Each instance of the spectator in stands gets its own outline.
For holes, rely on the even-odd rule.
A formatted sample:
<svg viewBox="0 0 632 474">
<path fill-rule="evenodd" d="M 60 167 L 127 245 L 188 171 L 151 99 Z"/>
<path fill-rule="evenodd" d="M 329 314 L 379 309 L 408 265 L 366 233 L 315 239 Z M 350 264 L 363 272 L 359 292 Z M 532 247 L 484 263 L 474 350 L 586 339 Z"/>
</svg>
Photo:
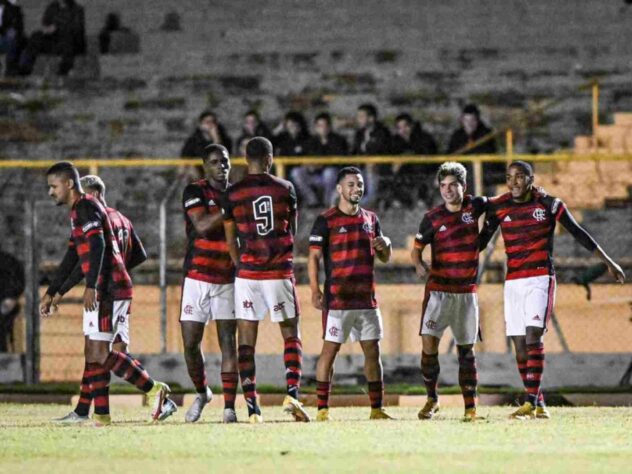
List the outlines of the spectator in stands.
<svg viewBox="0 0 632 474">
<path fill-rule="evenodd" d="M 327 206 L 334 202 L 338 169 L 334 166 L 307 165 L 293 168 L 289 174 L 303 202 L 309 207 L 317 207 L 323 204 Z M 320 113 L 314 120 L 314 134 L 308 142 L 306 154 L 314 156 L 343 156 L 348 154 L 348 145 L 346 139 L 332 130 L 332 119 L 329 113 Z"/>
<path fill-rule="evenodd" d="M 495 137 L 476 145 L 473 144 L 482 138 L 490 135 L 494 131 L 481 120 L 479 108 L 474 104 L 468 104 L 463 108 L 460 120 L 461 126 L 452 133 L 447 152 L 449 154 L 496 154 L 497 148 Z M 504 163 L 485 163 L 483 167 L 483 181 L 486 188 L 488 188 L 495 184 L 501 184 L 505 182 L 505 174 L 506 168 Z M 468 185 L 469 189 L 473 191 L 472 184 L 473 173 L 471 163 L 467 167 Z M 491 194 L 495 194 L 494 189 L 490 189 L 485 192 L 491 191 Z"/>
<path fill-rule="evenodd" d="M 273 140 L 274 146 L 274 152 L 275 156 L 301 156 L 306 154 L 307 150 L 307 145 L 310 139 L 307 123 L 303 115 L 299 112 L 290 111 L 285 116 L 283 121 L 277 129 Z"/>
<path fill-rule="evenodd" d="M 111 34 L 114 32 L 122 32 L 129 33 L 130 29 L 126 27 L 122 26 L 120 17 L 117 13 L 111 12 L 106 16 L 105 23 L 99 34 L 99 46 L 100 54 L 108 54 L 110 50 Z"/>
<path fill-rule="evenodd" d="M 409 207 L 417 204 L 418 200 L 426 200 L 435 180 L 435 176 L 438 166 L 433 164 L 426 165 L 412 164 L 396 165 L 392 169 L 394 177 L 387 202 L 391 202 L 396 206 L 400 204 Z M 395 122 L 396 127 L 392 142 L 392 153 L 410 155 L 437 155 L 437 145 L 432 135 L 424 130 L 419 122 L 414 120 L 410 114 L 402 113 L 396 117 Z"/>
<path fill-rule="evenodd" d="M 15 4 L 15 1 L 4 0 L 0 0 L 0 53 L 6 53 L 5 66 L 5 76 L 14 76 L 18 74 L 19 70 L 19 62 L 20 52 L 23 45 L 24 37 L 23 16 L 21 8 Z"/>
<path fill-rule="evenodd" d="M 254 110 L 249 110 L 244 116 L 244 122 L 242 130 L 242 133 L 237 142 L 237 151 L 240 156 L 245 156 L 245 147 L 248 140 L 256 136 L 262 136 L 272 141 L 273 136 L 269 128 L 261 120 L 258 112 Z"/>
<path fill-rule="evenodd" d="M 19 299 L 25 288 L 25 280 L 24 269 L 22 263 L 10 254 L 5 252 L 0 249 L 0 353 L 8 352 L 10 345 L 13 352 L 15 349 L 13 335 L 13 329 L 15 320 L 20 313 L 20 309 Z"/>
<path fill-rule="evenodd" d="M 378 112 L 376 107 L 372 104 L 362 104 L 357 110 L 356 121 L 358 127 L 355 134 L 352 153 L 355 155 L 388 155 L 391 151 L 391 138 L 390 133 L 386 127 L 378 120 Z M 382 165 L 377 167 L 374 165 L 367 165 L 365 168 L 366 187 L 365 196 L 365 202 L 368 207 L 376 204 L 381 179 L 385 178 L 390 181 L 390 165 Z"/>
<path fill-rule="evenodd" d="M 20 58 L 20 74 L 29 75 L 32 71 L 38 54 L 50 54 L 62 56 L 57 72 L 59 76 L 66 76 L 74 65 L 74 56 L 86 54 L 86 43 L 84 9 L 74 0 L 54 0 L 47 6 L 42 19 L 42 29 L 33 33 L 28 41 L 27 45 Z"/>
</svg>

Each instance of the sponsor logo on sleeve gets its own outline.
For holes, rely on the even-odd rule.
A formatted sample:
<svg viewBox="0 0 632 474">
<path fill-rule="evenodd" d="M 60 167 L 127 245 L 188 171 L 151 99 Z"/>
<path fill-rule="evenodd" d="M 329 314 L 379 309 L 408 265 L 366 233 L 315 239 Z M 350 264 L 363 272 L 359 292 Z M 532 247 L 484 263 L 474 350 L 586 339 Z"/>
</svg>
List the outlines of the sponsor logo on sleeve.
<svg viewBox="0 0 632 474">
<path fill-rule="evenodd" d="M 190 199 L 186 201 L 185 200 L 184 206 L 188 208 L 194 204 L 202 202 L 200 200 L 198 197 Z"/>
<path fill-rule="evenodd" d="M 83 232 L 85 233 L 92 229 L 98 228 L 100 227 L 100 223 L 96 221 L 91 222 L 87 223 L 82 227 Z"/>
<path fill-rule="evenodd" d="M 552 212 L 554 215 L 557 214 L 560 204 L 561 204 L 560 199 L 556 198 L 553 202 L 552 207 Z"/>
<path fill-rule="evenodd" d="M 312 242 L 318 243 L 323 241 L 323 237 L 322 236 L 312 235 L 309 237 L 309 241 Z"/>
<path fill-rule="evenodd" d="M 421 233 L 417 233 L 415 237 L 418 240 L 422 240 L 423 238 L 423 234 Z"/>
</svg>

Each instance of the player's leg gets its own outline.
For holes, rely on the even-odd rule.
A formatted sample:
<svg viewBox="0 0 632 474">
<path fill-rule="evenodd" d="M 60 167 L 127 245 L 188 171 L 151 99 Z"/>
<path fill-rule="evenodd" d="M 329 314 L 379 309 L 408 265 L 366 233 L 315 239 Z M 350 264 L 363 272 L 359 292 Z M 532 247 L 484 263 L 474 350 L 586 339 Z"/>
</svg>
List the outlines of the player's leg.
<svg viewBox="0 0 632 474">
<path fill-rule="evenodd" d="M 86 359 L 80 385 L 80 393 L 77 405 L 76 406 L 73 411 L 62 417 L 53 419 L 54 422 L 62 424 L 70 424 L 81 423 L 89 420 L 89 413 L 92 402 L 92 397 L 89 379 L 91 375 L 91 369 L 87 361 L 87 351 L 88 337 L 84 335 L 84 359 Z"/>
<path fill-rule="evenodd" d="M 329 421 L 329 400 L 333 378 L 333 369 L 336 357 L 341 347 L 341 343 L 324 340 L 323 344 L 316 368 L 317 398 L 317 405 L 318 411 L 316 421 Z"/>
<path fill-rule="evenodd" d="M 392 419 L 392 417 L 385 412 L 383 408 L 384 385 L 383 380 L 383 370 L 381 358 L 380 344 L 379 340 L 361 340 L 360 343 L 365 358 L 364 371 L 367 382 L 371 408 L 370 419 Z"/>
<path fill-rule="evenodd" d="M 197 395 L 195 400 L 185 415 L 185 421 L 190 423 L 198 421 L 201 415 L 203 408 L 212 400 L 212 393 L 208 385 L 205 368 L 204 356 L 201 349 L 201 345 L 204 333 L 205 323 L 187 320 L 180 321 L 184 350 L 184 356 L 189 376 L 195 388 Z"/>
<path fill-rule="evenodd" d="M 473 345 L 457 345 L 459 369 L 458 377 L 459 383 L 464 401 L 465 412 L 464 421 L 475 421 L 477 418 L 476 414 L 477 386 L 478 378 L 476 360 Z"/>
<path fill-rule="evenodd" d="M 239 380 L 237 356 L 237 345 L 236 341 L 237 323 L 234 319 L 230 320 L 216 320 L 219 343 L 221 352 L 221 375 L 224 403 L 224 409 L 223 422 L 228 423 L 238 422 L 235 410 L 235 403 L 237 388 Z"/>
<path fill-rule="evenodd" d="M 440 368 L 438 350 L 440 341 L 439 337 L 428 334 L 422 334 L 421 370 L 423 379 L 427 394 L 427 401 L 418 414 L 418 418 L 423 420 L 432 418 L 439 410 L 439 400 L 437 390 Z"/>
<path fill-rule="evenodd" d="M 254 321 L 239 319 L 237 320 L 238 338 L 238 366 L 242 389 L 248 410 L 248 416 L 251 423 L 261 423 L 261 412 L 257 402 L 256 381 L 255 349 L 258 331 L 258 321 Z"/>
<path fill-rule="evenodd" d="M 279 324 L 284 343 L 284 361 L 286 377 L 286 387 L 287 395 L 283 403 L 284 411 L 292 415 L 296 421 L 303 422 L 307 422 L 311 421 L 309 415 L 304 409 L 299 400 L 299 392 L 302 373 L 302 344 L 300 335 L 298 314 L 296 317 L 281 321 Z"/>
<path fill-rule="evenodd" d="M 93 339 L 89 335 L 86 339 L 85 354 L 87 371 L 86 378 L 90 391 L 90 397 L 94 404 L 93 420 L 99 425 L 109 425 L 111 421 L 109 406 L 109 387 L 111 379 L 110 370 L 103 365 L 110 352 L 110 341 Z"/>
<path fill-rule="evenodd" d="M 541 385 L 545 361 L 545 355 L 543 339 L 544 332 L 544 328 L 528 326 L 526 329 L 526 336 L 525 341 L 527 357 L 526 358 L 526 376 L 525 387 L 527 391 L 527 399 L 536 409 L 536 418 L 550 418 L 550 415 L 546 407 L 541 389 Z"/>
</svg>

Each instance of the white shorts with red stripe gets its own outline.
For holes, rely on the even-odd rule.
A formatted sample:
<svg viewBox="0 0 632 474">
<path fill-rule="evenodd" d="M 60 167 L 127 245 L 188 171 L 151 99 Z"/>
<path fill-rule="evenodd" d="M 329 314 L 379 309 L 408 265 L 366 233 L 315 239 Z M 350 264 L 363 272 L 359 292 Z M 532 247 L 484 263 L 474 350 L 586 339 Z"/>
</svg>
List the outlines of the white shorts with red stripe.
<svg viewBox="0 0 632 474">
<path fill-rule="evenodd" d="M 544 275 L 505 281 L 504 290 L 504 310 L 507 336 L 525 336 L 527 326 L 545 328 L 552 311 L 555 299 L 556 285 L 555 276 Z"/>
</svg>

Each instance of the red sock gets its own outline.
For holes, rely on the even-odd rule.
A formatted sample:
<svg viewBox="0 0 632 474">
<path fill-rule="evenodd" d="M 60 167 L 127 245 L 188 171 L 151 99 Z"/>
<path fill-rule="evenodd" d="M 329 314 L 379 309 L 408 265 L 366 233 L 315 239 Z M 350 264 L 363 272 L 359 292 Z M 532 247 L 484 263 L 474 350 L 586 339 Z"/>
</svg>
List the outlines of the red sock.
<svg viewBox="0 0 632 474">
<path fill-rule="evenodd" d="M 327 382 L 317 381 L 317 400 L 318 398 L 317 404 L 318 410 L 323 409 L 329 408 L 329 400 L 331 387 L 331 383 Z"/>
<path fill-rule="evenodd" d="M 538 399 L 540 394 L 541 381 L 544 368 L 544 361 L 545 357 L 544 352 L 544 347 L 542 343 L 536 343 L 538 344 L 527 345 L 527 353 L 528 355 L 525 379 L 525 386 L 527 393 L 528 400 L 532 403 L 533 406 L 537 406 Z"/>
<path fill-rule="evenodd" d="M 241 381 L 243 393 L 248 407 L 248 416 L 255 414 L 260 414 L 260 410 L 257 403 L 256 380 L 255 349 L 253 346 L 243 345 L 238 346 L 238 359 L 239 373 Z"/>
<path fill-rule="evenodd" d="M 104 366 L 107 370 L 111 370 L 115 374 L 146 393 L 150 391 L 153 388 L 154 382 L 147 372 L 139 367 L 140 363 L 135 363 L 133 359 L 128 355 L 121 352 L 111 351 Z"/>
<path fill-rule="evenodd" d="M 439 359 L 437 353 L 433 354 L 428 354 L 422 351 L 422 359 L 421 364 L 422 374 L 427 393 L 428 398 L 436 400 L 438 399 L 437 388 L 440 371 Z"/>
<path fill-rule="evenodd" d="M 94 413 L 100 415 L 109 415 L 109 387 L 111 375 L 109 370 L 100 364 L 92 363 L 94 364 L 87 364 L 87 368 L 88 374 L 87 379 L 90 387 L 91 397 L 94 402 Z"/>
<path fill-rule="evenodd" d="M 88 364 L 86 363 L 85 365 L 80 387 L 80 394 L 78 402 L 76 407 L 74 411 L 77 415 L 82 416 L 88 416 L 92 399 L 91 396 L 91 391 L 88 379 L 88 374 L 90 373 L 88 369 Z"/>
<path fill-rule="evenodd" d="M 383 398 L 384 390 L 383 381 L 377 381 L 373 382 L 368 382 L 369 398 L 370 398 L 371 408 L 381 408 L 383 404 Z"/>
<path fill-rule="evenodd" d="M 238 382 L 239 378 L 238 373 L 234 372 L 222 372 L 221 375 L 222 384 L 224 400 L 224 408 L 234 409 Z"/>
<path fill-rule="evenodd" d="M 300 338 L 296 337 L 290 337 L 284 340 L 284 361 L 286 369 L 287 394 L 298 400 L 300 383 L 302 371 L 302 344 Z"/>
<path fill-rule="evenodd" d="M 475 356 L 472 348 L 466 348 L 458 347 L 459 376 L 459 382 L 464 400 L 465 409 L 475 408 L 476 404 L 478 375 Z"/>
<path fill-rule="evenodd" d="M 527 363 L 517 363 L 520 376 L 523 382 L 523 385 L 525 385 L 525 391 L 526 389 L 526 381 L 527 367 Z M 542 391 L 538 392 L 537 406 L 545 407 L 545 403 Z"/>
</svg>

